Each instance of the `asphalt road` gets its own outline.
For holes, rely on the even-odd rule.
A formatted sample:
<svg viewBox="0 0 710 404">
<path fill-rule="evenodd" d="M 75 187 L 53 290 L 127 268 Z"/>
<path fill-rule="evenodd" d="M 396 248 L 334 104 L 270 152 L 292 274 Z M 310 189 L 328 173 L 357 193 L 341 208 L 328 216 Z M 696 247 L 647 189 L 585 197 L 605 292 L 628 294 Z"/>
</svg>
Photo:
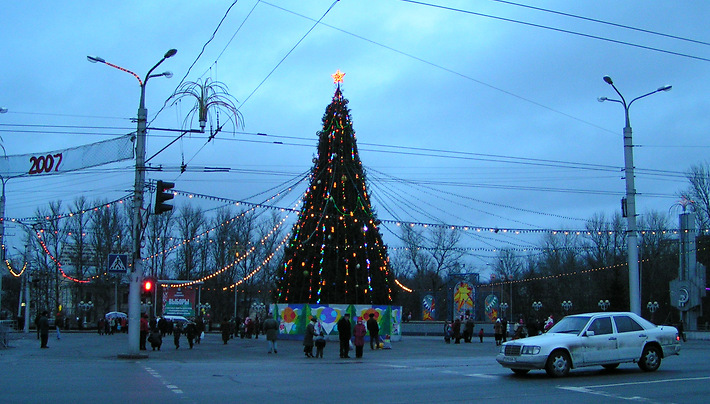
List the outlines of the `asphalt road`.
<svg viewBox="0 0 710 404">
<path fill-rule="evenodd" d="M 127 352 L 127 338 L 125 334 L 101 337 L 95 334 L 63 333 L 60 341 L 50 333 L 49 349 L 40 349 L 34 334 L 15 334 L 10 349 L 0 349 L 0 403 L 206 403 L 227 402 L 260 403 L 460 403 L 483 402 L 508 403 L 618 403 L 631 401 L 649 403 L 705 403 L 710 401 L 710 341 L 691 341 L 684 343 L 681 355 L 665 359 L 657 372 L 644 373 L 634 364 L 623 364 L 615 371 L 605 371 L 601 367 L 573 369 L 568 378 L 549 379 L 543 371 L 534 371 L 522 378 L 495 363 L 496 348 L 492 339 L 468 344 L 444 344 L 442 338 L 406 336 L 390 350 L 371 351 L 367 345 L 362 359 L 339 359 L 337 341 L 328 342 L 323 359 L 305 359 L 300 341 L 279 341 L 279 354 L 267 354 L 267 344 L 264 338 L 231 340 L 224 346 L 218 334 L 209 334 L 202 344 L 189 351 L 183 338 L 180 349 L 175 349 L 171 338 L 165 337 L 162 351 L 148 351 L 149 358 L 138 360 L 118 359 L 118 355 Z"/>
</svg>

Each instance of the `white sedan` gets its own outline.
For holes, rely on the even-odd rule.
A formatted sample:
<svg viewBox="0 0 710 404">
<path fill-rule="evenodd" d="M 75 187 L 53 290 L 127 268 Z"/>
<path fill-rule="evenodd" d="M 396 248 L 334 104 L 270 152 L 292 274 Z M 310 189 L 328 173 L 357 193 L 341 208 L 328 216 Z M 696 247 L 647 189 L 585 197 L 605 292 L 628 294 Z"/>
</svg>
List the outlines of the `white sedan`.
<svg viewBox="0 0 710 404">
<path fill-rule="evenodd" d="M 670 355 L 678 355 L 680 351 L 680 340 L 677 328 L 670 326 L 657 326 L 633 313 L 627 312 L 600 312 L 566 316 L 545 334 L 516 340 L 502 344 L 496 359 L 500 364 L 518 374 L 524 374 L 534 369 L 545 369 L 549 376 L 558 377 L 566 376 L 571 368 L 600 365 L 608 369 L 615 369 L 620 363 L 636 362 L 643 371 L 654 371 L 658 369 L 662 359 Z"/>
</svg>

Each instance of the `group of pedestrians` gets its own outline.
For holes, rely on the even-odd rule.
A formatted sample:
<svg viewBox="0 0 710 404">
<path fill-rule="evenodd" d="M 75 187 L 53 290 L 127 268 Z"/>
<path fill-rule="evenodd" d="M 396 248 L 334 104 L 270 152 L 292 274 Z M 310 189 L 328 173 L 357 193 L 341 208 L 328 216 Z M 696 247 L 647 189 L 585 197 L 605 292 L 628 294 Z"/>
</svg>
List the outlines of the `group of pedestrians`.
<svg viewBox="0 0 710 404">
<path fill-rule="evenodd" d="M 339 357 L 345 359 L 350 358 L 350 351 L 354 348 L 356 358 L 362 358 L 366 335 L 370 333 L 370 344 L 371 350 L 380 349 L 379 336 L 379 325 L 374 317 L 374 313 L 370 313 L 366 325 L 361 318 L 358 318 L 353 328 L 349 313 L 344 313 L 340 320 L 336 323 L 337 327 L 339 342 Z M 303 343 L 305 356 L 311 358 L 323 358 L 324 347 L 326 346 L 325 330 L 316 317 L 312 317 L 305 330 Z M 312 352 L 315 345 L 316 351 L 315 356 Z"/>
</svg>

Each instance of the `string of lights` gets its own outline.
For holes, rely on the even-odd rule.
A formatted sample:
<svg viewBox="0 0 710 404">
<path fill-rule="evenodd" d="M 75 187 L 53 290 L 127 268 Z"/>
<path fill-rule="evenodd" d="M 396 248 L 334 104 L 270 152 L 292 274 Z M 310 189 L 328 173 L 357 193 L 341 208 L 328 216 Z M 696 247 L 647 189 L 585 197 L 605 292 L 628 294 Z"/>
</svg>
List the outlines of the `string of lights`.
<svg viewBox="0 0 710 404">
<path fill-rule="evenodd" d="M 42 247 L 45 253 L 56 265 L 62 276 L 66 279 L 73 282 L 77 283 L 86 284 L 99 277 L 106 274 L 97 275 L 90 277 L 86 279 L 78 279 L 69 275 L 63 270 L 62 265 L 60 261 L 56 259 L 42 239 L 42 235 L 41 233 L 45 230 L 37 230 L 36 233 L 38 241 Z"/>
</svg>

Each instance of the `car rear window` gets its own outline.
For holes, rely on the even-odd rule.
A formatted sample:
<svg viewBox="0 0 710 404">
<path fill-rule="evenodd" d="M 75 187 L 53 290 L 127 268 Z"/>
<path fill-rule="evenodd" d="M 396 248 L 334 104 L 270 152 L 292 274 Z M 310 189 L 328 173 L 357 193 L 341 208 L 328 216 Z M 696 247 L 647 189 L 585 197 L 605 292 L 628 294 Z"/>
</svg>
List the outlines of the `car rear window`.
<svg viewBox="0 0 710 404">
<path fill-rule="evenodd" d="M 616 325 L 617 331 L 620 333 L 627 332 L 640 331 L 644 329 L 643 327 L 631 318 L 627 316 L 614 316 L 614 321 Z"/>
</svg>

